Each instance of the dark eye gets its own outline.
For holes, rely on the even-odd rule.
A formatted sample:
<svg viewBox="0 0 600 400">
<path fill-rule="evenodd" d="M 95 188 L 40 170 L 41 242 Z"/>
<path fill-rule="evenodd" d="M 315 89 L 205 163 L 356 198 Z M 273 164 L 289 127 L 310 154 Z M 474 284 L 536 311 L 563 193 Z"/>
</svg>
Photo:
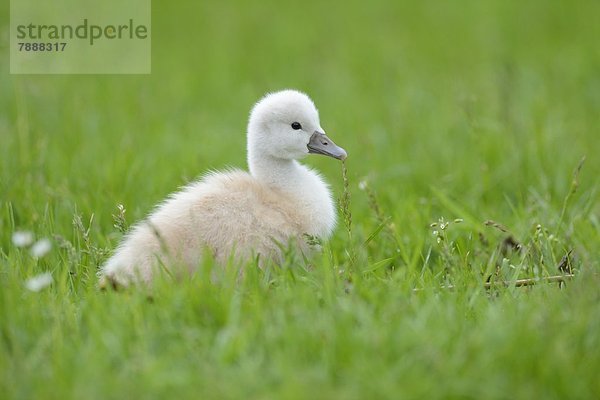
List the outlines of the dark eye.
<svg viewBox="0 0 600 400">
<path fill-rule="evenodd" d="M 294 130 L 298 130 L 302 129 L 302 127 L 300 123 L 298 122 L 293 122 L 291 125 L 291 126 Z"/>
</svg>

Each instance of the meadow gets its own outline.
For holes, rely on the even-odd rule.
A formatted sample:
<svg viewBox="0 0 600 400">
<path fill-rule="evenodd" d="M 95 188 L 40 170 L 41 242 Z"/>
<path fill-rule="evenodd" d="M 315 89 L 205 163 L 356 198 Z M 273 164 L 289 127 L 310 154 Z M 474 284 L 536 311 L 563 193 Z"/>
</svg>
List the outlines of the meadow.
<svg viewBox="0 0 600 400">
<path fill-rule="evenodd" d="M 0 10 L 1 64 L 0 85 L 0 399 L 214 398 L 219 399 L 359 399 L 372 398 L 600 399 L 600 175 L 600 3 L 592 1 L 523 1 L 393 2 L 269 2 L 153 2 L 151 75 L 8 75 L 8 7 Z M 303 162 L 323 172 L 340 204 L 338 228 L 319 256 L 305 263 L 291 262 L 262 270 L 248 266 L 242 280 L 233 266 L 224 271 L 201 259 L 195 276 L 175 283 L 167 275 L 147 290 L 99 291 L 96 273 L 127 230 L 165 196 L 210 169 L 245 166 L 245 131 L 249 109 L 265 92 L 294 87 L 311 95 L 329 136 L 348 151 L 346 180 L 339 161 L 314 155 Z M 15 245 L 15 232 L 29 232 L 52 247 L 46 254 Z M 34 287 L 29 279 L 50 272 L 53 283 Z M 544 278 L 572 273 L 574 277 L 559 284 L 543 282 Z M 519 288 L 517 279 L 532 279 L 539 284 Z"/>
</svg>

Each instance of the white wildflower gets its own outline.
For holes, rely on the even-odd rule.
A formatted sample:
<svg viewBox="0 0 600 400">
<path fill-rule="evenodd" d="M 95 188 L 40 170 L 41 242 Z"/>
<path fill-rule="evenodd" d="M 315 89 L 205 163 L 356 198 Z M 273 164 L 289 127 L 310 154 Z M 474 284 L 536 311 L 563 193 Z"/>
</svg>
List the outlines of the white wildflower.
<svg viewBox="0 0 600 400">
<path fill-rule="evenodd" d="M 366 180 L 361 180 L 358 185 L 359 189 L 364 191 L 367 187 L 367 185 L 368 185 Z"/>
<path fill-rule="evenodd" d="M 12 236 L 12 240 L 13 244 L 17 247 L 26 247 L 32 244 L 33 243 L 34 237 L 33 233 L 29 231 L 15 231 Z"/>
<path fill-rule="evenodd" d="M 31 248 L 30 251 L 32 256 L 36 258 L 40 258 L 46 255 L 51 249 L 52 245 L 49 239 L 46 238 L 38 240 Z"/>
<path fill-rule="evenodd" d="M 54 281 L 50 272 L 46 272 L 29 279 L 25 282 L 25 285 L 28 290 L 35 292 L 37 292 L 50 285 Z"/>
</svg>

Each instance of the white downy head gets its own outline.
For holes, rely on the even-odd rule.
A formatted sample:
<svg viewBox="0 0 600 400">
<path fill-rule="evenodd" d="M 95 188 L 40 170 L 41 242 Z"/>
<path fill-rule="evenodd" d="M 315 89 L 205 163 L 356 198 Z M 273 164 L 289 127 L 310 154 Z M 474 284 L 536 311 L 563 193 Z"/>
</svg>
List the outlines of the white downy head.
<svg viewBox="0 0 600 400">
<path fill-rule="evenodd" d="M 320 124 L 318 112 L 313 102 L 306 94 L 293 90 L 285 90 L 268 94 L 255 105 L 251 112 L 248 127 L 248 162 L 251 173 L 256 165 L 261 164 L 263 159 L 290 160 L 300 159 L 310 153 L 321 154 L 342 160 L 346 158 L 346 152 L 327 137 Z"/>
</svg>

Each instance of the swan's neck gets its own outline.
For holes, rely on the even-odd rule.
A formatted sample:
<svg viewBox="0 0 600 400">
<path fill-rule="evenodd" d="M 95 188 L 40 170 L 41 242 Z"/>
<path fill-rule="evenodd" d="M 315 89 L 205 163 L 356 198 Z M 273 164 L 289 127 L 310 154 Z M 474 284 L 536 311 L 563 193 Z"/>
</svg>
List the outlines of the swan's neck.
<svg viewBox="0 0 600 400">
<path fill-rule="evenodd" d="M 248 162 L 251 175 L 262 183 L 272 188 L 287 192 L 296 202 L 296 213 L 301 216 L 305 226 L 305 233 L 325 238 L 329 237 L 335 224 L 335 215 L 334 204 L 328 187 L 318 174 L 294 160 L 281 159 L 263 155 L 257 158 L 249 157 Z"/>
<path fill-rule="evenodd" d="M 249 157 L 248 164 L 251 175 L 266 185 L 286 191 L 294 191 L 299 189 L 299 183 L 303 181 L 306 177 L 306 168 L 300 165 L 297 161 L 293 160 L 264 156 L 258 157 Z"/>
</svg>

